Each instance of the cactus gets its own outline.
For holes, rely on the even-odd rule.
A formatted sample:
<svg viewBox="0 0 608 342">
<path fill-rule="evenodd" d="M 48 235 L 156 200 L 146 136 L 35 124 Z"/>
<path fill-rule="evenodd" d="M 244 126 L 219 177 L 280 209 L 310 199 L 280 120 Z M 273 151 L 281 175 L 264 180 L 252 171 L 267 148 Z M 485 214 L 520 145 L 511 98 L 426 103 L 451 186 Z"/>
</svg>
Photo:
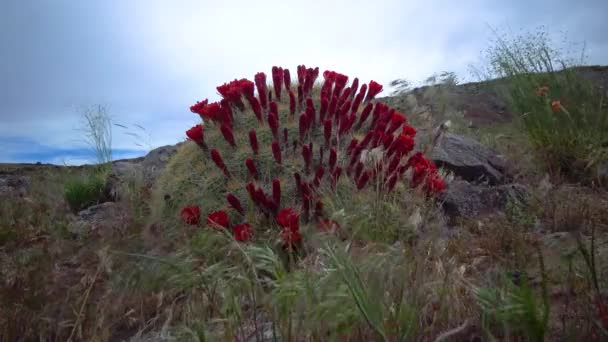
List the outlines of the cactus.
<svg viewBox="0 0 608 342">
<path fill-rule="evenodd" d="M 253 83 L 245 79 L 231 81 L 217 88 L 222 98 L 220 102 L 199 101 L 190 108 L 192 112 L 200 115 L 204 122 L 204 139 L 190 130 L 187 135 L 198 144 L 198 160 L 205 166 L 197 177 L 201 191 L 198 199 L 189 199 L 189 204 L 198 202 L 202 203 L 201 213 L 208 216 L 207 223 L 215 228 L 226 226 L 239 242 L 269 234 L 282 238 L 285 246 L 293 247 L 302 240 L 298 230 L 299 224 L 281 222 L 287 216 L 292 220 L 321 223 L 329 221 L 323 212 L 323 197 L 337 192 L 341 184 L 351 191 L 374 191 L 389 194 L 400 181 L 423 190 L 429 196 L 443 191 L 445 184 L 433 163 L 414 151 L 415 129 L 407 124 L 406 116 L 373 99 L 382 91 L 382 86 L 374 81 L 360 86 L 358 78 L 349 86 L 347 76 L 333 71 L 324 71 L 321 87 L 314 87 L 320 69 L 302 66 L 297 67 L 297 84 L 292 84 L 289 69 L 274 66 L 272 70 L 273 93 L 268 91 L 265 73 L 256 73 Z M 209 215 L 223 218 L 219 226 Z M 365 158 L 373 152 L 380 155 L 379 159 Z M 412 177 L 406 180 L 406 171 L 410 169 Z M 226 212 L 229 216 L 227 225 L 223 220 Z M 282 89 L 290 96 L 281 98 Z M 189 154 L 197 153 L 189 147 Z"/>
</svg>

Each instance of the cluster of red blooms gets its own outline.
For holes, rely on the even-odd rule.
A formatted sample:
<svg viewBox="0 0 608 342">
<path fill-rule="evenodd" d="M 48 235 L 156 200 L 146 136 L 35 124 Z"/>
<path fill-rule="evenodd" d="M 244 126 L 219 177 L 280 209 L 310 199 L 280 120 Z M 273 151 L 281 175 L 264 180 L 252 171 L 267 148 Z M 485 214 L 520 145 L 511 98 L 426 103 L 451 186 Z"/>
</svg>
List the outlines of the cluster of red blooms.
<svg viewBox="0 0 608 342">
<path fill-rule="evenodd" d="M 251 228 L 250 224 L 246 222 L 234 225 L 230 228 L 229 215 L 224 211 L 221 210 L 210 213 L 207 217 L 206 224 L 211 227 L 218 230 L 225 229 L 231 229 L 233 235 L 236 240 L 242 242 L 251 240 Z M 191 225 L 198 225 L 200 221 L 200 208 L 194 205 L 186 207 L 181 210 L 181 217 L 184 222 Z M 238 199 L 234 198 L 237 202 L 239 207 Z M 242 207 L 239 208 L 242 212 Z"/>
<path fill-rule="evenodd" d="M 428 195 L 441 193 L 446 187 L 444 180 L 438 174 L 435 165 L 419 152 L 409 156 L 414 149 L 415 129 L 409 125 L 405 116 L 384 104 L 373 100 L 382 90 L 382 86 L 374 81 L 360 85 L 356 77 L 348 87 L 348 76 L 332 71 L 324 71 L 319 101 L 316 105 L 311 97 L 313 87 L 319 75 L 319 69 L 298 65 L 297 72 L 297 99 L 292 89 L 290 70 L 276 66 L 272 68 L 272 92 L 268 89 L 266 75 L 261 72 L 256 74 L 253 82 L 244 79 L 232 81 L 217 88 L 223 100 L 210 104 L 205 100 L 192 106 L 191 111 L 216 124 L 225 140 L 232 146 L 236 146 L 233 130 L 236 110 L 243 111 L 245 98 L 261 126 L 267 123 L 274 139 L 268 148 L 278 166 L 301 157 L 303 168 L 293 174 L 298 203 L 281 203 L 281 182 L 278 178 L 272 181 L 272 193 L 267 195 L 260 184 L 260 172 L 256 163 L 260 148 L 255 128 L 248 133 L 252 155 L 243 160 L 250 178 L 245 187 L 253 204 L 259 212 L 269 218 L 273 218 L 283 230 L 281 235 L 285 246 L 293 246 L 300 242 L 299 221 L 315 220 L 321 229 L 329 230 L 338 226 L 335 222 L 324 218 L 322 201 L 318 197 L 318 189 L 325 181 L 331 188 L 335 188 L 343 172 L 350 177 L 360 191 L 374 180 L 388 192 L 393 190 L 397 182 L 405 177 L 405 172 L 411 169 L 410 186 L 423 188 Z M 301 111 L 297 120 L 299 136 L 293 140 L 293 150 L 289 141 L 287 126 L 282 127 L 281 118 L 286 119 L 287 115 L 281 116 L 277 108 L 284 89 L 289 96 L 289 118 Z M 218 150 L 203 148 L 213 162 L 229 179 L 232 175 Z M 216 212 L 208 221 L 212 226 L 229 227 L 228 218 L 225 212 Z M 187 131 L 187 136 L 201 146 L 205 146 L 203 131 L 200 125 Z M 227 200 L 231 208 L 243 216 L 246 211 L 236 195 L 228 194 Z M 246 240 L 251 236 L 249 227 L 237 225 L 232 229 L 238 241 Z M 362 155 L 373 150 L 380 150 L 382 154 L 380 162 L 369 164 Z M 315 149 L 313 141 L 318 135 L 322 137 Z M 339 141 L 351 141 L 347 146 Z M 297 211 L 293 206 L 302 206 Z"/>
</svg>

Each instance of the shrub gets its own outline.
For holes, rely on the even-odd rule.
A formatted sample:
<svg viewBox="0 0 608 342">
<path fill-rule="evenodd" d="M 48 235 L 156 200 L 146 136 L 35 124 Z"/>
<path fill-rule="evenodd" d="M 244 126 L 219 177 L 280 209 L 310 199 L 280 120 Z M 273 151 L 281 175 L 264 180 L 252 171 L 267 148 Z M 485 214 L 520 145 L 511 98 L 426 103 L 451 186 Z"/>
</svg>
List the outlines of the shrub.
<svg viewBox="0 0 608 342">
<path fill-rule="evenodd" d="M 223 100 L 212 103 L 204 99 L 189 108 L 204 120 L 204 124 L 194 126 L 185 133 L 193 143 L 183 147 L 181 154 L 189 154 L 188 160 L 180 160 L 181 165 L 170 164 L 167 172 L 160 180 L 163 201 L 161 207 L 168 209 L 163 215 L 173 217 L 183 208 L 198 205 L 202 216 L 227 217 L 220 226 L 212 217 L 199 221 L 207 226 L 232 228 L 236 224 L 249 224 L 247 237 L 282 240 L 284 246 L 296 247 L 301 241 L 299 224 L 319 226 L 331 221 L 333 204 L 351 201 L 364 204 L 372 211 L 380 208 L 380 203 L 393 202 L 397 197 L 394 190 L 403 188 L 402 182 L 426 195 L 439 194 L 446 186 L 433 163 L 414 150 L 415 129 L 409 125 L 405 116 L 382 103 L 373 101 L 383 86 L 374 81 L 359 86 L 359 80 L 355 78 L 349 87 L 347 76 L 331 71 L 323 72 L 324 83 L 314 86 L 320 70 L 298 65 L 297 84 L 292 86 L 289 70 L 273 66 L 271 91 L 267 88 L 265 73 L 257 73 L 254 83 L 244 78 L 216 87 Z M 280 212 L 293 212 L 294 223 L 282 224 Z M 283 89 L 288 96 L 279 97 Z M 351 212 L 351 218 L 360 214 Z M 380 211 L 377 218 L 384 219 Z"/>
<path fill-rule="evenodd" d="M 108 198 L 106 190 L 106 178 L 104 174 L 96 173 L 86 178 L 76 177 L 68 180 L 65 186 L 65 198 L 68 204 L 73 211 L 76 212 L 95 204 L 102 202 Z"/>
<path fill-rule="evenodd" d="M 596 167 L 608 159 L 608 108 L 605 103 L 605 94 L 582 76 L 578 67 L 582 63 L 567 58 L 564 53 L 553 48 L 550 39 L 544 31 L 533 34 L 524 35 L 516 38 L 499 37 L 489 49 L 487 55 L 489 66 L 486 72 L 487 77 L 509 78 L 499 83 L 501 92 L 514 112 L 520 114 L 521 123 L 535 147 L 537 154 L 547 170 L 552 174 L 576 182 L 590 183 L 594 181 Z"/>
</svg>

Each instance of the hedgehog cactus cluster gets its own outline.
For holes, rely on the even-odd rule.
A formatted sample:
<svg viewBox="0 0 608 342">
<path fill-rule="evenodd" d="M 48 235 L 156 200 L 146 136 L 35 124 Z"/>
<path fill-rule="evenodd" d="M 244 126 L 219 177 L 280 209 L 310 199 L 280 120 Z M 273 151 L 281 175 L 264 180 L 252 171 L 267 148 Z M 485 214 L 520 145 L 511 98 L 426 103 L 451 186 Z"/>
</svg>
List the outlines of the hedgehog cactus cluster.
<svg viewBox="0 0 608 342">
<path fill-rule="evenodd" d="M 246 79 L 236 80 L 216 87 L 222 98 L 219 102 L 200 101 L 189 108 L 205 122 L 186 131 L 187 137 L 199 146 L 205 160 L 211 162 L 223 177 L 216 182 L 224 200 L 211 212 L 207 213 L 207 225 L 217 229 L 230 229 L 236 240 L 245 241 L 254 238 L 259 228 L 247 220 L 265 221 L 280 228 L 280 236 L 285 246 L 294 247 L 301 242 L 300 222 L 313 222 L 321 229 L 337 226 L 325 216 L 321 193 L 333 193 L 342 184 L 351 186 L 354 191 L 380 191 L 390 193 L 398 182 L 403 181 L 431 196 L 444 190 L 445 184 L 433 163 L 414 150 L 416 130 L 408 124 L 406 116 L 374 99 L 382 90 L 383 86 L 374 81 L 359 86 L 357 77 L 348 85 L 348 76 L 332 71 L 323 71 L 320 87 L 315 87 L 319 77 L 319 68 L 310 68 L 300 65 L 297 69 L 297 84 L 292 84 L 290 70 L 272 66 L 272 89 L 268 87 L 266 74 L 262 72 L 255 74 L 253 82 Z M 184 221 L 190 224 L 199 224 L 199 211 L 190 206 L 181 210 Z M 372 161 L 368 155 L 381 156 Z M 204 192 L 201 197 L 206 200 Z"/>
</svg>

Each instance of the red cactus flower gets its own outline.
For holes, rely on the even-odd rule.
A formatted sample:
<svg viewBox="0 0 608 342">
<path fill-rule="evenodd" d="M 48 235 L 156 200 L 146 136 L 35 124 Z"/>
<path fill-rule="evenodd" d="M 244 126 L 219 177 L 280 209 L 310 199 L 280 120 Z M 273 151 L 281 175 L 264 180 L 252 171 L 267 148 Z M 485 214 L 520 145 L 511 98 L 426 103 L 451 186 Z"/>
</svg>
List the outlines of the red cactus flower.
<svg viewBox="0 0 608 342">
<path fill-rule="evenodd" d="M 353 138 L 350 142 L 347 148 L 346 153 L 349 154 L 353 151 L 354 151 L 358 144 L 358 140 L 355 138 Z"/>
<path fill-rule="evenodd" d="M 288 92 L 289 94 L 289 107 L 290 115 L 292 118 L 295 114 L 296 106 L 296 100 L 294 92 L 293 92 L 290 88 Z"/>
<path fill-rule="evenodd" d="M 370 101 L 375 98 L 375 96 L 381 92 L 382 92 L 383 88 L 384 87 L 380 84 L 372 80 L 369 84 L 367 96 L 366 95 L 365 102 L 366 102 Z"/>
<path fill-rule="evenodd" d="M 362 112 L 358 123 L 355 129 L 359 130 L 365 121 L 366 121 L 370 114 L 374 106 L 372 103 L 368 103 L 364 108 Z"/>
<path fill-rule="evenodd" d="M 262 72 L 260 72 L 255 75 L 254 79 L 258 93 L 260 103 L 262 108 L 266 109 L 267 107 L 267 103 L 268 91 L 267 86 L 266 75 Z"/>
<path fill-rule="evenodd" d="M 301 84 L 297 86 L 298 98 L 298 104 L 301 106 L 304 100 L 304 94 L 303 85 Z"/>
<path fill-rule="evenodd" d="M 357 182 L 357 189 L 360 190 L 364 188 L 369 180 L 372 173 L 370 172 L 372 171 L 367 171 L 361 175 Z"/>
<path fill-rule="evenodd" d="M 560 112 L 562 108 L 561 101 L 559 100 L 555 100 L 551 102 L 551 108 L 554 113 L 556 113 Z"/>
<path fill-rule="evenodd" d="M 329 104 L 329 107 L 327 115 L 328 118 L 332 118 L 336 113 L 336 109 L 338 104 L 338 98 L 337 96 L 333 96 Z"/>
<path fill-rule="evenodd" d="M 387 151 L 387 156 L 391 156 L 394 152 L 398 154 L 396 155 L 400 157 L 407 154 L 413 150 L 415 142 L 412 136 L 407 135 L 403 134 L 399 134 L 393 142 Z"/>
<path fill-rule="evenodd" d="M 222 134 L 225 139 L 232 147 L 236 147 L 235 139 L 233 133 L 232 129 L 227 125 L 226 124 L 222 124 L 220 128 Z"/>
<path fill-rule="evenodd" d="M 284 69 L 283 72 L 283 79 L 285 87 L 285 89 L 289 91 L 291 87 L 291 81 L 290 72 L 288 69 Z"/>
<path fill-rule="evenodd" d="M 198 112 L 203 119 L 209 120 L 217 122 L 223 122 L 224 111 L 221 108 L 219 102 L 214 102 L 204 106 L 202 106 L 196 110 L 200 111 Z"/>
<path fill-rule="evenodd" d="M 346 87 L 341 94 L 338 99 L 338 108 L 340 108 L 346 101 L 349 97 L 351 88 L 350 87 Z"/>
<path fill-rule="evenodd" d="M 284 144 L 287 146 L 288 146 L 288 129 L 286 128 L 284 128 L 283 133 Z"/>
<path fill-rule="evenodd" d="M 275 97 L 279 102 L 281 99 L 281 92 L 283 80 L 283 69 L 280 67 L 273 66 L 272 69 L 272 76 L 275 95 Z"/>
<path fill-rule="evenodd" d="M 204 145 L 204 133 L 203 126 L 199 124 L 199 125 L 194 126 L 190 129 L 186 131 L 186 134 L 189 139 L 195 142 L 200 145 Z"/>
<path fill-rule="evenodd" d="M 243 103 L 241 99 L 242 90 L 241 85 L 241 81 L 235 80 L 226 84 L 226 83 L 216 88 L 220 94 L 228 103 L 232 103 L 240 109 L 244 109 Z"/>
<path fill-rule="evenodd" d="M 426 178 L 426 182 L 425 187 L 427 193 L 435 195 L 440 193 L 444 191 L 446 189 L 446 185 L 444 180 L 436 173 L 432 173 L 431 175 Z"/>
<path fill-rule="evenodd" d="M 258 176 L 259 176 L 254 160 L 250 157 L 247 157 L 245 163 L 246 167 L 248 170 L 251 176 L 256 180 L 258 180 Z"/>
<path fill-rule="evenodd" d="M 237 197 L 231 193 L 228 193 L 226 197 L 228 202 L 233 209 L 234 209 L 242 215 L 244 215 L 244 210 L 241 204 L 241 203 Z"/>
<path fill-rule="evenodd" d="M 302 185 L 302 181 L 301 176 L 298 172 L 294 173 L 294 178 L 296 186 L 297 187 L 295 187 L 298 192 L 301 192 Z"/>
<path fill-rule="evenodd" d="M 391 174 L 396 170 L 399 165 L 401 161 L 401 159 L 399 156 L 395 156 L 391 161 L 386 172 L 387 176 Z"/>
<path fill-rule="evenodd" d="M 242 223 L 235 225 L 232 229 L 233 235 L 236 241 L 243 242 L 249 241 L 251 238 L 251 227 L 249 223 Z"/>
<path fill-rule="evenodd" d="M 280 211 L 276 217 L 277 223 L 283 228 L 293 230 L 299 230 L 299 213 L 295 209 L 291 208 L 287 208 Z"/>
<path fill-rule="evenodd" d="M 416 129 L 409 125 L 404 125 L 403 129 L 402 130 L 402 134 L 407 135 L 412 137 L 416 137 L 415 136 L 417 132 Z"/>
<path fill-rule="evenodd" d="M 323 121 L 324 131 L 324 138 L 325 144 L 327 147 L 330 143 L 330 141 L 332 133 L 332 122 L 330 119 L 326 119 Z"/>
<path fill-rule="evenodd" d="M 254 96 L 254 92 L 255 86 L 254 82 L 251 81 L 246 79 L 243 79 L 239 80 L 239 85 L 242 93 L 247 99 L 255 97 Z"/>
<path fill-rule="evenodd" d="M 388 149 L 389 147 L 392 143 L 394 139 L 394 136 L 391 134 L 385 134 L 383 138 L 382 137 L 382 142 L 384 149 Z"/>
<path fill-rule="evenodd" d="M 229 220 L 228 215 L 225 211 L 219 210 L 221 211 L 217 211 L 210 213 L 207 217 L 207 224 L 215 228 L 228 228 L 229 226 Z"/>
<path fill-rule="evenodd" d="M 312 151 L 311 151 L 309 146 L 307 145 L 303 145 L 302 148 L 302 155 L 305 165 L 305 167 L 307 171 L 307 173 L 310 169 L 312 157 Z"/>
<path fill-rule="evenodd" d="M 268 115 L 268 123 L 274 138 L 278 140 L 278 131 L 279 127 L 278 116 L 277 114 L 271 111 L 270 111 Z M 271 106 L 273 102 L 272 101 Z"/>
<path fill-rule="evenodd" d="M 391 134 L 397 130 L 402 124 L 406 123 L 406 117 L 402 114 L 398 112 L 394 112 L 390 120 L 390 124 L 388 129 L 387 134 Z"/>
<path fill-rule="evenodd" d="M 200 217 L 200 209 L 198 206 L 194 205 L 193 206 L 189 206 L 182 209 L 180 213 L 182 220 L 187 224 L 192 225 L 196 225 L 199 223 Z"/>
<path fill-rule="evenodd" d="M 272 184 L 272 191 L 273 201 L 277 204 L 275 205 L 280 206 L 281 198 L 281 187 L 280 180 L 278 179 L 273 179 Z"/>
<path fill-rule="evenodd" d="M 385 185 L 385 189 L 389 192 L 393 191 L 396 184 L 398 178 L 397 174 L 392 174 L 389 178 Z"/>
<path fill-rule="evenodd" d="M 355 78 L 352 83 L 350 92 L 349 97 L 351 97 L 351 100 L 356 94 L 358 89 L 359 83 L 359 79 L 357 78 Z"/>
<path fill-rule="evenodd" d="M 326 96 L 323 96 L 321 99 L 320 109 L 319 116 L 320 121 L 322 121 L 324 120 L 328 110 L 329 102 Z"/>
<path fill-rule="evenodd" d="M 335 147 L 331 147 L 330 149 L 329 160 L 328 162 L 330 170 L 333 170 L 337 162 L 337 153 Z M 356 139 L 355 140 L 356 142 Z"/>
<path fill-rule="evenodd" d="M 226 177 L 230 178 L 230 174 L 222 158 L 220 153 L 216 149 L 212 149 L 210 153 L 212 161 L 213 161 L 220 170 L 222 170 Z"/>
<path fill-rule="evenodd" d="M 308 124 L 307 117 L 305 114 L 301 114 L 299 118 L 299 130 L 300 140 L 303 141 L 305 136 L 307 132 Z"/>
<path fill-rule="evenodd" d="M 299 85 L 304 83 L 305 73 L 305 69 L 306 69 L 304 65 L 298 65 L 297 68 L 297 75 Z"/>
<path fill-rule="evenodd" d="M 354 175 L 354 179 L 356 180 L 360 178 L 364 166 L 362 162 L 361 163 L 360 161 L 356 163 L 355 171 Z"/>
<path fill-rule="evenodd" d="M 255 130 L 250 130 L 249 133 L 249 140 L 250 146 L 254 154 L 254 155 L 258 155 L 259 149 L 259 144 L 257 138 L 257 136 Z"/>
<path fill-rule="evenodd" d="M 360 93 L 356 95 L 353 101 L 351 108 L 352 111 L 356 113 L 358 110 L 361 103 L 363 99 L 363 95 Z"/>
<path fill-rule="evenodd" d="M 339 97 L 341 94 L 348 81 L 348 76 L 342 74 L 336 73 L 335 78 L 335 86 L 333 91 L 332 96 Z"/>
<path fill-rule="evenodd" d="M 272 150 L 273 156 L 276 162 L 280 165 L 282 164 L 282 159 L 280 145 L 278 141 L 276 140 L 275 139 L 272 143 Z"/>
<path fill-rule="evenodd" d="M 247 97 L 247 99 L 256 117 L 260 123 L 263 121 L 262 114 L 261 106 L 259 100 L 255 97 Z"/>
<path fill-rule="evenodd" d="M 203 108 L 204 108 L 208 105 L 208 101 L 206 98 L 205 100 L 198 102 L 190 107 L 190 111 L 194 113 L 198 114 L 202 116 Z"/>
<path fill-rule="evenodd" d="M 315 176 L 313 182 L 314 186 L 317 187 L 319 186 L 322 179 L 325 171 L 322 165 L 319 165 L 315 173 Z"/>
</svg>

